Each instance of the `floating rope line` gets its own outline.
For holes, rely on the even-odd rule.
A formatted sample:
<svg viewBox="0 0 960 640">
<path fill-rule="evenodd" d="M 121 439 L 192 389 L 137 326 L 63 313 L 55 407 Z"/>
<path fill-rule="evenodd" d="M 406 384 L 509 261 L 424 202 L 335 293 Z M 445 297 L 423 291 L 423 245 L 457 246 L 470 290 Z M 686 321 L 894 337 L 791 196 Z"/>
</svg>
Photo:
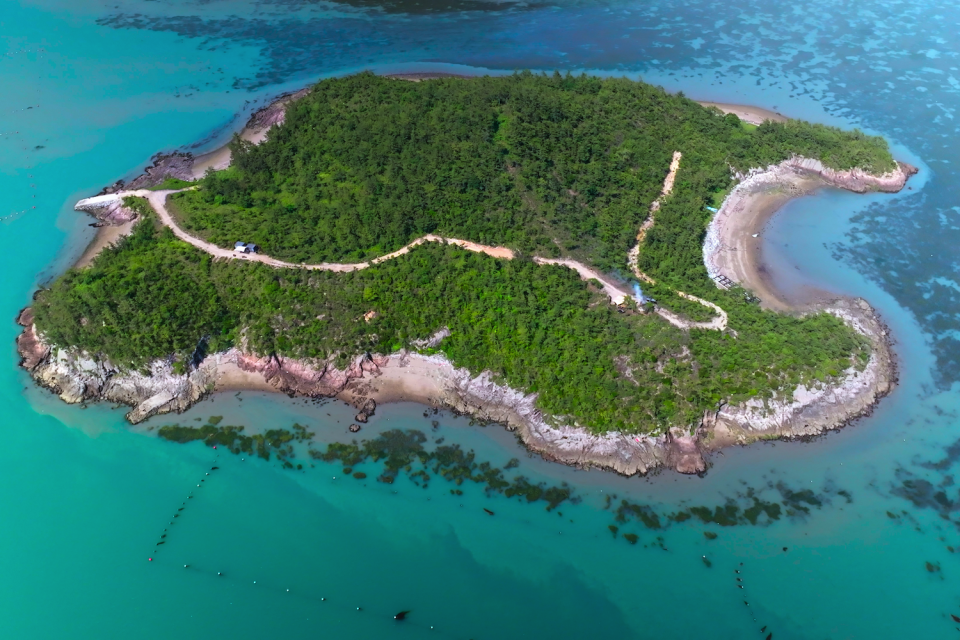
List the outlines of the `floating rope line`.
<svg viewBox="0 0 960 640">
<path fill-rule="evenodd" d="M 744 590 L 743 596 L 744 596 L 743 604 L 749 608 L 751 607 L 745 593 L 745 586 L 743 580 L 743 568 L 744 564 L 742 561 L 734 571 L 736 584 L 739 589 Z M 764 625 L 759 631 L 764 640 L 773 640 L 774 633 L 768 630 L 768 625 Z M 757 622 L 756 616 L 752 621 Z M 788 548 L 784 547 L 784 552 L 786 552 Z"/>
<path fill-rule="evenodd" d="M 465 639 L 465 636 L 437 629 L 435 625 L 419 622 L 414 608 L 397 611 L 388 611 L 381 608 L 369 607 L 335 599 L 331 599 L 325 596 L 318 596 L 287 588 L 275 586 L 261 580 L 255 580 L 228 575 L 222 571 L 216 571 L 190 563 L 181 564 L 177 563 L 155 562 L 161 566 L 187 570 L 215 580 L 234 585 L 241 585 L 278 594 L 284 594 L 299 600 L 327 608 L 331 608 L 344 612 L 352 612 L 356 614 L 376 617 L 386 621 L 393 620 L 397 623 L 433 632 L 435 637 Z M 471 640 L 475 637 L 470 635 Z"/>
<path fill-rule="evenodd" d="M 175 523 L 187 506 L 189 500 L 195 496 L 192 491 L 183 503 L 177 509 L 169 523 L 167 528 L 164 528 L 155 545 L 152 555 L 148 557 L 148 562 L 153 562 L 155 558 L 158 554 L 162 545 L 166 544 L 170 529 Z M 215 464 L 219 457 L 219 452 L 213 460 L 213 464 L 197 484 L 197 488 L 202 488 L 211 473 L 219 469 Z"/>
<path fill-rule="evenodd" d="M 0 223 L 7 224 L 17 219 L 31 210 L 26 208 L 25 210 L 14 212 L 6 216 L 0 217 Z M 32 209 L 36 209 L 35 205 Z"/>
<path fill-rule="evenodd" d="M 301 600 L 345 611 L 350 611 L 365 615 L 370 615 L 386 620 L 393 620 L 397 623 L 433 632 L 438 637 L 465 640 L 466 636 L 462 636 L 438 630 L 434 625 L 418 622 L 413 608 L 392 612 L 344 602 L 332 601 L 325 596 L 317 596 L 271 585 L 260 580 L 244 579 L 226 575 L 223 571 L 216 571 L 190 563 L 164 561 L 160 554 L 161 548 L 167 542 L 173 526 L 187 509 L 197 490 L 206 486 L 206 481 L 220 468 L 216 464 L 219 457 L 219 452 L 197 484 L 173 514 L 167 526 L 160 535 L 148 560 L 151 564 L 168 567 L 179 567 L 218 580 L 237 585 L 245 585 L 277 593 L 284 593 Z"/>
</svg>

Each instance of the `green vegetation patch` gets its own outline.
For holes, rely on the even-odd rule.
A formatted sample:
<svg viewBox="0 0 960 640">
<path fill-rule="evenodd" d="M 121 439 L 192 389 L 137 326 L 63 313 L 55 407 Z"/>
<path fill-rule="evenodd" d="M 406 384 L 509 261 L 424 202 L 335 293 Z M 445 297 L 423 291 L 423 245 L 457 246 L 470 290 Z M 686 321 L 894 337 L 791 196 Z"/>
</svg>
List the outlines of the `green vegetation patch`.
<svg viewBox="0 0 960 640">
<path fill-rule="evenodd" d="M 799 121 L 769 122 L 748 131 L 736 116 L 726 116 L 658 87 L 625 79 L 521 73 L 509 77 L 435 80 L 413 83 L 365 74 L 322 81 L 305 97 L 288 105 L 285 124 L 270 131 L 267 141 L 257 147 L 236 137 L 231 146 L 234 164 L 229 171 L 207 174 L 200 190 L 174 197 L 186 228 L 226 248 L 239 239 L 259 244 L 269 255 L 292 262 L 357 261 L 392 251 L 429 232 L 550 255 L 572 253 L 607 269 L 620 268 L 653 199 L 658 196 L 674 150 L 684 153 L 677 185 L 680 205 L 691 217 L 687 231 L 696 242 L 702 234 L 708 193 L 730 187 L 731 167 L 738 170 L 775 163 L 797 154 L 817 158 L 837 170 L 857 166 L 881 172 L 896 167 L 883 139 Z"/>
<path fill-rule="evenodd" d="M 172 177 L 168 177 L 164 181 L 157 185 L 147 189 L 154 191 L 169 190 L 178 190 L 194 186 L 194 182 Z"/>
</svg>

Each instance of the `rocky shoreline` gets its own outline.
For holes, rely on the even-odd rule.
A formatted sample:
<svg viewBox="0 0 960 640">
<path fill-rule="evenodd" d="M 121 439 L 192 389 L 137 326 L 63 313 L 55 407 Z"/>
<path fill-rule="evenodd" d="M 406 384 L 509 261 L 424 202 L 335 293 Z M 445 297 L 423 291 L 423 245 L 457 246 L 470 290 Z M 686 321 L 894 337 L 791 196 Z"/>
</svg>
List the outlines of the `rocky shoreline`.
<svg viewBox="0 0 960 640">
<path fill-rule="evenodd" d="M 46 344 L 36 331 L 31 308 L 24 309 L 17 320 L 25 329 L 16 341 L 22 365 L 40 385 L 52 391 L 67 403 L 105 401 L 133 407 L 126 418 L 136 424 L 153 415 L 182 411 L 224 387 L 266 389 L 293 396 L 336 397 L 356 406 L 360 423 L 373 414 L 378 403 L 405 400 L 443 408 L 503 425 L 516 432 L 526 446 L 549 460 L 579 467 L 601 467 L 629 476 L 669 467 L 686 474 L 702 474 L 708 469 L 704 455 L 726 446 L 743 445 L 761 440 L 809 437 L 836 429 L 868 413 L 896 385 L 896 368 L 886 328 L 865 300 L 840 300 L 826 310 L 842 318 L 870 339 L 874 351 L 864 370 L 849 369 L 838 384 L 819 388 L 798 388 L 790 400 L 725 405 L 705 414 L 694 432 L 676 426 L 663 435 L 641 436 L 620 433 L 596 434 L 543 415 L 536 406 L 536 397 L 497 383 L 488 371 L 477 375 L 452 365 L 446 358 L 403 351 L 389 355 L 371 354 L 360 355 L 342 370 L 329 361 L 309 361 L 250 355 L 236 349 L 208 356 L 188 374 L 175 374 L 170 363 L 161 359 L 150 364 L 149 373 L 125 371 L 83 353 Z"/>
</svg>

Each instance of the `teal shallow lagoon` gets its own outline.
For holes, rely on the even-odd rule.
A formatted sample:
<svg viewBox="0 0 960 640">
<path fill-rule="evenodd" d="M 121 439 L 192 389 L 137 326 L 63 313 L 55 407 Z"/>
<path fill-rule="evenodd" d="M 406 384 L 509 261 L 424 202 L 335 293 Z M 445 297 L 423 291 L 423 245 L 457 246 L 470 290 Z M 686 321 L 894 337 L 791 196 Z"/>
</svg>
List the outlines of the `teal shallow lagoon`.
<svg viewBox="0 0 960 640">
<path fill-rule="evenodd" d="M 871 3 L 873 15 L 847 15 L 840 4 L 820 2 L 800 19 L 741 2 L 733 15 L 708 2 L 672 6 L 587 5 L 511 12 L 386 16 L 348 7 L 329 12 L 305 4 L 169 3 L 162 6 L 47 1 L 3 7 L 0 84 L 4 89 L 0 129 L 1 216 L 26 211 L 0 224 L 6 259 L 0 297 L 5 348 L 0 383 L 3 402 L 0 499 L 0 633 L 9 638 L 331 637 L 688 637 L 745 638 L 767 626 L 776 638 L 952 637 L 951 613 L 960 614 L 957 517 L 947 448 L 958 439 L 955 340 L 957 219 L 951 117 L 958 103 L 949 40 L 956 11 Z M 204 446 L 163 443 L 144 428 L 218 415 L 252 430 L 306 424 L 324 441 L 350 441 L 346 408 L 249 393 L 223 394 L 186 412 L 131 429 L 110 406 L 67 407 L 16 370 L 14 317 L 34 289 L 73 262 L 89 236 L 88 219 L 71 211 L 73 201 L 141 168 L 157 150 L 219 143 L 267 98 L 318 78 L 370 67 L 387 70 L 438 68 L 437 61 L 500 71 L 529 66 L 639 75 L 696 97 L 757 104 L 828 123 L 857 124 L 894 138 L 907 161 L 922 157 L 931 177 L 895 198 L 828 193 L 790 204 L 766 232 L 771 248 L 789 244 L 777 266 L 821 287 L 868 297 L 892 327 L 901 364 L 901 386 L 869 419 L 817 441 L 726 450 L 703 479 L 667 474 L 636 480 L 560 467 L 529 457 L 504 430 L 443 415 L 438 434 L 499 466 L 515 456 L 530 479 L 571 483 L 583 501 L 548 513 L 542 504 L 488 497 L 475 485 L 456 496 L 438 479 L 426 490 L 402 479 L 392 485 L 341 477 L 342 466 L 319 463 L 298 473 L 261 460 L 220 454 L 215 472 L 197 488 L 218 453 Z M 690 520 L 655 531 L 633 520 L 612 537 L 608 493 L 665 514 L 738 500 L 751 488 L 769 501 L 784 501 L 777 484 L 830 499 L 807 514 L 763 526 L 723 526 Z M 418 405 L 385 406 L 357 438 L 392 428 L 431 430 Z M 164 527 L 172 531 L 154 562 L 147 562 Z M 173 526 L 168 524 L 192 490 L 196 495 Z M 402 625 L 393 614 L 412 610 Z"/>
</svg>

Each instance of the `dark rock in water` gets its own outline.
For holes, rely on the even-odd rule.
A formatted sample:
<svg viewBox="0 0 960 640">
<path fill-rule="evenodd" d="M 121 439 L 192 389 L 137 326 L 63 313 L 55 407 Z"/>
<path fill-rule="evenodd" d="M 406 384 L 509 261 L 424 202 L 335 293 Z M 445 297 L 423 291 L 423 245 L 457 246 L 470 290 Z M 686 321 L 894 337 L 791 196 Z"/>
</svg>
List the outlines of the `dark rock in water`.
<svg viewBox="0 0 960 640">
<path fill-rule="evenodd" d="M 355 421 L 362 423 L 366 423 L 368 419 L 368 415 L 363 412 L 359 412 L 355 417 Z"/>
<path fill-rule="evenodd" d="M 360 431 L 361 429 L 360 425 L 356 424 L 351 424 L 348 429 L 351 433 L 355 433 Z"/>
<path fill-rule="evenodd" d="M 941 569 L 939 563 L 934 563 L 927 561 L 925 565 L 928 572 L 933 573 L 939 572 Z"/>
<path fill-rule="evenodd" d="M 787 552 L 788 551 L 788 547 L 783 547 L 783 552 Z"/>
<path fill-rule="evenodd" d="M 376 408 L 376 402 L 371 398 L 360 398 L 355 406 L 362 412 L 368 416 L 372 416 L 375 412 Z"/>
<path fill-rule="evenodd" d="M 405 610 L 400 612 L 393 617 L 397 620 L 405 620 L 407 616 L 410 612 L 409 610 Z"/>
<path fill-rule="evenodd" d="M 174 152 L 169 154 L 157 153 L 151 159 L 151 166 L 145 167 L 143 173 L 126 184 L 122 180 L 104 189 L 97 195 L 103 195 L 123 190 L 135 190 L 157 186 L 168 178 L 175 178 L 187 181 L 193 181 L 193 170 L 194 156 L 188 152 Z"/>
</svg>

